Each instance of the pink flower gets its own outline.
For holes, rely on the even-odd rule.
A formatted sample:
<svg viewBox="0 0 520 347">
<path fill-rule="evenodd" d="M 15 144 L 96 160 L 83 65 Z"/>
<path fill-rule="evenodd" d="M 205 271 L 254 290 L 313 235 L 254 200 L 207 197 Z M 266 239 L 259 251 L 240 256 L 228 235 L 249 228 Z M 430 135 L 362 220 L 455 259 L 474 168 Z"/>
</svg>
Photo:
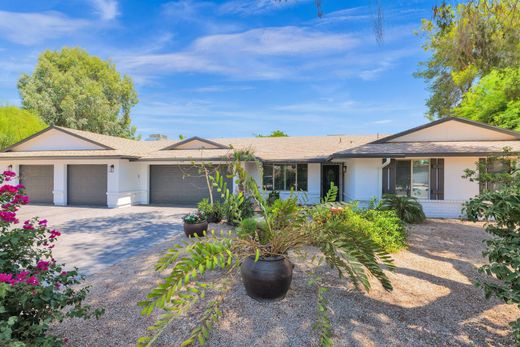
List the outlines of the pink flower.
<svg viewBox="0 0 520 347">
<path fill-rule="evenodd" d="M 2 186 L 0 186 L 0 193 L 13 193 L 13 194 L 18 192 L 18 190 L 16 186 L 8 185 L 10 184 L 6 184 Z"/>
<path fill-rule="evenodd" d="M 0 219 L 7 223 L 18 223 L 18 219 L 16 218 L 16 214 L 15 212 L 7 211 L 0 211 Z"/>
<path fill-rule="evenodd" d="M 45 219 L 43 219 L 39 221 L 38 224 L 42 226 L 47 224 L 48 221 Z"/>
<path fill-rule="evenodd" d="M 13 203 L 17 204 L 18 203 L 24 205 L 28 204 L 29 202 L 29 197 L 24 195 L 20 195 L 18 194 L 14 196 Z"/>
<path fill-rule="evenodd" d="M 37 264 L 37 268 L 41 271 L 47 271 L 49 268 L 49 262 L 47 261 L 39 260 Z"/>
<path fill-rule="evenodd" d="M 61 234 L 59 231 L 55 230 L 51 230 L 50 232 L 50 236 L 49 239 L 52 239 L 50 240 L 57 238 L 57 237 L 62 235 Z"/>
<path fill-rule="evenodd" d="M 12 285 L 16 282 L 15 281 L 12 274 L 0 273 L 0 282 L 5 283 L 7 283 Z"/>
<path fill-rule="evenodd" d="M 16 173 L 12 171 L 4 171 L 3 173 L 4 179 L 5 181 L 9 181 L 14 177 L 16 176 Z"/>
<path fill-rule="evenodd" d="M 60 274 L 60 275 L 65 276 L 67 276 L 68 272 L 66 271 L 62 271 Z"/>
<path fill-rule="evenodd" d="M 27 284 L 35 286 L 39 285 L 39 281 L 38 280 L 35 276 L 30 276 L 32 277 L 29 277 L 26 281 Z"/>
<path fill-rule="evenodd" d="M 24 281 L 30 273 L 29 271 L 22 271 L 16 275 L 15 283 Z"/>
</svg>

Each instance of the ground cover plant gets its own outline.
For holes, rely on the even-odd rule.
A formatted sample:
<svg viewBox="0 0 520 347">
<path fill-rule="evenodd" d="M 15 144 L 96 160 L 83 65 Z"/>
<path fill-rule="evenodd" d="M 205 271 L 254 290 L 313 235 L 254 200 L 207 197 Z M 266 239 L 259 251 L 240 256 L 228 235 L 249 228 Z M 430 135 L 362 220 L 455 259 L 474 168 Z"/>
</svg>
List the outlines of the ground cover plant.
<svg viewBox="0 0 520 347">
<path fill-rule="evenodd" d="M 400 219 L 406 223 L 413 224 L 418 224 L 423 223 L 426 219 L 422 206 L 417 200 L 416 198 L 406 196 L 402 196 L 391 194 L 387 194 L 383 196 L 376 209 L 384 211 L 395 211 L 397 215 Z"/>
<path fill-rule="evenodd" d="M 88 318 L 101 315 L 103 310 L 94 310 L 82 303 L 89 291 L 87 287 L 78 287 L 83 280 L 76 268 L 65 272 L 64 265 L 57 262 L 53 257 L 52 250 L 61 232 L 49 228 L 46 220 L 37 217 L 24 221 L 22 226 L 16 225 L 18 221 L 16 213 L 21 206 L 27 204 L 29 198 L 24 194 L 23 186 L 8 184 L 14 179 L 15 173 L 7 171 L 0 175 L 0 338 L 0 345 L 21 347 L 26 346 L 62 346 L 64 339 L 47 334 L 50 324 L 62 320 L 66 317 Z"/>
</svg>

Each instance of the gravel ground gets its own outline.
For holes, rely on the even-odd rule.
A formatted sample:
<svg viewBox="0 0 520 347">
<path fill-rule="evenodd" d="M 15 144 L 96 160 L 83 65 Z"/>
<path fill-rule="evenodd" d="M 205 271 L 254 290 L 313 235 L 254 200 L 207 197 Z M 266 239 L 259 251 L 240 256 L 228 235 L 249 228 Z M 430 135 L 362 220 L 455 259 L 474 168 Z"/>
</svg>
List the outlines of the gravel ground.
<svg viewBox="0 0 520 347">
<path fill-rule="evenodd" d="M 506 346 L 512 344 L 508 322 L 520 317 L 520 311 L 515 307 L 502 304 L 497 300 L 485 300 L 481 290 L 472 284 L 480 275 L 476 270 L 485 260 L 481 257 L 482 239 L 487 236 L 479 225 L 453 220 L 430 220 L 425 224 L 411 228 L 408 249 L 393 255 L 398 269 L 390 275 L 395 290 L 388 294 L 375 282 L 369 294 L 357 292 L 344 280 L 338 280 L 334 273 L 324 267 L 314 268 L 308 263 L 297 261 L 290 291 L 284 300 L 274 303 L 259 303 L 246 296 L 243 287 L 239 284 L 229 293 L 222 307 L 224 314 L 217 330 L 213 332 L 208 345 L 213 347 L 244 346 L 318 346 L 317 336 L 312 327 L 315 320 L 316 297 L 314 288 L 307 285 L 308 279 L 303 270 L 311 270 L 321 275 L 330 289 L 326 295 L 330 303 L 335 346 L 438 346 L 442 345 L 463 346 Z M 141 318 L 136 302 L 142 299 L 160 277 L 152 271 L 155 261 L 169 245 L 182 239 L 183 235 L 176 235 L 171 239 L 140 255 L 110 267 L 101 273 L 90 275 L 88 282 L 92 287 L 89 303 L 105 307 L 107 312 L 99 321 L 67 320 L 54 328 L 54 332 L 69 339 L 69 346 L 131 346 L 151 322 L 150 318 Z M 188 334 L 195 321 L 192 315 L 175 322 L 156 344 L 160 346 L 177 346 Z"/>
</svg>

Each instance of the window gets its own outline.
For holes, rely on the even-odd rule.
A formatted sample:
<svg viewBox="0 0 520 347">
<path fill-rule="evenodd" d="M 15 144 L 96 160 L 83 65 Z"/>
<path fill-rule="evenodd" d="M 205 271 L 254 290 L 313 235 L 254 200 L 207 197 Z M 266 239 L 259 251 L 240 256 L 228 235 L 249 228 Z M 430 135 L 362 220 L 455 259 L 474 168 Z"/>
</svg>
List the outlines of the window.
<svg viewBox="0 0 520 347">
<path fill-rule="evenodd" d="M 395 194 L 400 195 L 411 196 L 420 199 L 429 199 L 430 191 L 430 160 L 426 159 L 419 160 L 398 160 L 396 164 L 396 179 Z"/>
<path fill-rule="evenodd" d="M 489 159 L 481 159 L 481 162 L 485 163 L 486 173 L 491 175 L 491 180 L 493 180 L 493 176 L 497 175 L 502 174 L 510 173 L 512 164 L 511 160 L 503 159 L 487 158 Z M 489 182 L 485 181 L 480 183 L 480 194 L 484 191 L 496 191 L 501 189 L 504 183 L 489 181 Z"/>
<path fill-rule="evenodd" d="M 307 191 L 308 187 L 308 168 L 307 164 L 265 164 L 263 167 L 263 189 L 269 191 L 273 190 L 282 191 L 288 191 L 292 189 L 300 191 Z"/>
</svg>

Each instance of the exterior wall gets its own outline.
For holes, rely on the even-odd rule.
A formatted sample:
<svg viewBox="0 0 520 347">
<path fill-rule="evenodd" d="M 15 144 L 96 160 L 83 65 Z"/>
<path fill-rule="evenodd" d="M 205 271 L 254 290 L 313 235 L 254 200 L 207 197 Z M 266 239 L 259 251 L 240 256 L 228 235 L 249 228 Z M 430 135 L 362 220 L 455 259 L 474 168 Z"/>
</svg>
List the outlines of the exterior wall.
<svg viewBox="0 0 520 347">
<path fill-rule="evenodd" d="M 479 186 L 477 182 L 472 182 L 462 177 L 465 169 L 474 168 L 478 158 L 474 157 L 451 157 L 445 159 L 445 171 L 444 175 L 445 181 L 444 194 L 445 200 L 419 200 L 423 207 L 425 213 L 428 217 L 435 218 L 460 218 L 463 203 L 472 197 L 479 194 Z M 365 206 L 374 197 L 380 200 L 382 191 L 382 158 L 378 159 L 348 159 L 344 161 L 347 166 L 346 172 L 344 175 L 344 191 L 343 193 L 344 201 L 359 201 L 361 206 Z"/>
<path fill-rule="evenodd" d="M 372 158 L 368 159 L 348 159 L 343 162 L 347 166 L 344 178 L 343 201 L 350 201 L 354 200 L 359 201 L 362 206 L 367 204 L 371 199 L 375 198 L 380 199 L 382 190 L 382 159 L 378 158 Z"/>
<path fill-rule="evenodd" d="M 506 134 L 500 132 L 461 122 L 452 120 L 427 128 L 410 133 L 391 140 L 388 142 L 402 142 L 425 141 L 474 141 L 497 140 L 515 140 L 514 136 Z"/>
<path fill-rule="evenodd" d="M 113 189 L 108 192 L 109 201 L 111 201 L 111 205 L 118 207 L 139 204 L 148 204 L 148 166 L 139 162 L 131 162 L 127 160 L 119 160 L 114 172 L 118 178 L 118 187 L 109 187 Z"/>
<path fill-rule="evenodd" d="M 104 149 L 102 147 L 55 129 L 52 129 L 36 137 L 13 148 L 12 151 L 33 151 L 56 150 L 95 150 Z"/>
<path fill-rule="evenodd" d="M 321 194 L 321 163 L 308 163 L 308 188 L 307 192 L 294 192 L 298 197 L 300 203 L 315 204 L 320 202 Z M 256 163 L 246 163 L 245 168 L 249 175 L 253 177 L 257 183 L 259 187 L 262 187 L 262 179 L 260 171 L 258 168 Z M 287 199 L 290 195 L 290 191 L 280 191 L 280 198 Z M 269 193 L 265 192 L 266 197 Z"/>
</svg>

